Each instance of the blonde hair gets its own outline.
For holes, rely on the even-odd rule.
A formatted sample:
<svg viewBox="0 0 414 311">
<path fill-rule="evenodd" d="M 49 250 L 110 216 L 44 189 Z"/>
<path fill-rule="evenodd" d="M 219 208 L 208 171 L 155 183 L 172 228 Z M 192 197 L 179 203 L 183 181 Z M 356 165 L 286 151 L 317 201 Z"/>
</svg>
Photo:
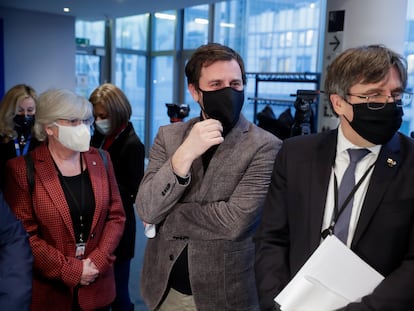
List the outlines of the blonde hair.
<svg viewBox="0 0 414 311">
<path fill-rule="evenodd" d="M 18 84 L 13 87 L 7 91 L 1 102 L 0 107 L 0 135 L 2 136 L 3 142 L 7 143 L 9 141 L 17 137 L 17 133 L 14 128 L 15 126 L 13 120 L 16 114 L 18 107 L 19 103 L 23 100 L 27 98 L 32 98 L 37 106 L 37 95 L 35 91 L 32 87 L 25 84 Z"/>
</svg>

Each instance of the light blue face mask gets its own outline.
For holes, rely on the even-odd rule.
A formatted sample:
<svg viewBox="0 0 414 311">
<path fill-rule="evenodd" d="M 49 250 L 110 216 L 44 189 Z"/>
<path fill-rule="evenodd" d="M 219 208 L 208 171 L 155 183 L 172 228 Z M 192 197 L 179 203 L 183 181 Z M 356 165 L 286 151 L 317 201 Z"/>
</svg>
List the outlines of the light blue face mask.
<svg viewBox="0 0 414 311">
<path fill-rule="evenodd" d="M 110 131 L 111 130 L 110 119 L 101 119 L 103 120 L 99 120 L 95 121 L 95 126 L 98 131 L 102 134 L 106 136 Z"/>
</svg>

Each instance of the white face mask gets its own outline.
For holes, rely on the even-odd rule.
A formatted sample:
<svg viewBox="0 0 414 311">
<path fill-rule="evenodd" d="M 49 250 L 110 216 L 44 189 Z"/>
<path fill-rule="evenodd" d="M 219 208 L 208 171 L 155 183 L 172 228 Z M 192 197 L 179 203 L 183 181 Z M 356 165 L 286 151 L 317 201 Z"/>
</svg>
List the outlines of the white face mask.
<svg viewBox="0 0 414 311">
<path fill-rule="evenodd" d="M 58 139 L 61 144 L 71 150 L 80 152 L 84 152 L 89 150 L 91 135 L 89 126 L 82 124 L 75 126 L 65 126 L 54 123 L 59 129 Z"/>
<path fill-rule="evenodd" d="M 110 121 L 110 119 L 103 119 L 101 120 L 96 120 L 95 122 L 95 126 L 96 128 L 101 134 L 106 135 L 110 132 L 111 128 Z"/>
</svg>

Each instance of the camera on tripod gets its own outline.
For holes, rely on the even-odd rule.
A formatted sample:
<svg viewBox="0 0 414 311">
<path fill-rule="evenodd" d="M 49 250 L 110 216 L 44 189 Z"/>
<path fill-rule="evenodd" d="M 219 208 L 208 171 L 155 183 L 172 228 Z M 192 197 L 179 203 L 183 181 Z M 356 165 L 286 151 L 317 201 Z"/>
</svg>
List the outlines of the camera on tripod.
<svg viewBox="0 0 414 311">
<path fill-rule="evenodd" d="M 293 124 L 291 128 L 291 136 L 306 135 L 315 132 L 314 123 L 314 112 L 312 106 L 313 103 L 315 103 L 319 95 L 319 91 L 315 90 L 297 90 L 296 97 L 294 104 L 296 111 L 294 116 L 294 120 Z"/>
<path fill-rule="evenodd" d="M 166 103 L 167 111 L 171 123 L 178 122 L 182 122 L 184 118 L 188 116 L 189 115 L 190 107 L 186 104 Z"/>
</svg>

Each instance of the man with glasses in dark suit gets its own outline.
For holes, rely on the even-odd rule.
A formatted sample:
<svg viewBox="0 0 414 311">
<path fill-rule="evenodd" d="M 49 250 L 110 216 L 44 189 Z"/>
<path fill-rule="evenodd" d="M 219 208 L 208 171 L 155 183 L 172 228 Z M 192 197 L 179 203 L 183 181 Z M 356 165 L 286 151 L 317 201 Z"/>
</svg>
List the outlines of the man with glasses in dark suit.
<svg viewBox="0 0 414 311">
<path fill-rule="evenodd" d="M 400 55 L 381 45 L 373 45 L 348 49 L 338 56 L 328 68 L 325 83 L 325 92 L 331 103 L 333 111 L 339 116 L 340 123 L 337 129 L 313 135 L 300 136 L 285 140 L 275 162 L 271 183 L 265 204 L 262 222 L 255 237 L 256 251 L 256 274 L 261 310 L 276 310 L 279 306 L 275 305 L 274 299 L 300 269 L 327 235 L 333 234 L 369 265 L 385 277 L 371 294 L 364 296 L 361 301 L 350 303 L 339 310 L 352 311 L 410 311 L 414 309 L 414 143 L 412 139 L 398 132 L 402 122 L 403 107 L 411 102 L 412 94 L 405 92 L 407 84 L 407 71 L 405 61 Z M 353 154 L 364 149 L 354 166 L 352 185 L 342 197 L 342 180 L 348 179 L 347 169 Z"/>
</svg>

